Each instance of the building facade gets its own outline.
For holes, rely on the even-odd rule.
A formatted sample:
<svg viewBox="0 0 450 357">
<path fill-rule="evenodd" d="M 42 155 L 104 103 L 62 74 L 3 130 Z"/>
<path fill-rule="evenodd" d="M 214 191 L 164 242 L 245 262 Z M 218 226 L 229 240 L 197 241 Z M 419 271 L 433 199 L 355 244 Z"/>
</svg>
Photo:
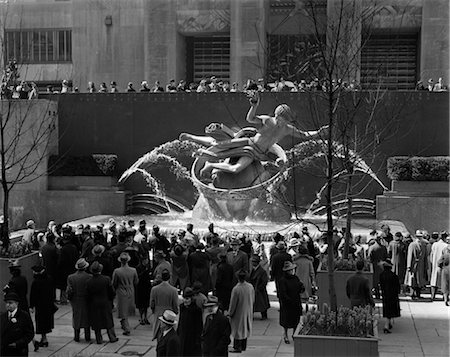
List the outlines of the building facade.
<svg viewBox="0 0 450 357">
<path fill-rule="evenodd" d="M 4 63 L 14 58 L 20 65 L 21 79 L 37 82 L 41 86 L 60 83 L 64 78 L 70 81 L 82 91 L 86 91 L 88 80 L 96 83 L 116 81 L 122 91 L 130 81 L 136 86 L 145 79 L 151 85 L 158 79 L 163 86 L 171 79 L 197 82 L 202 78 L 214 75 L 220 79 L 242 84 L 249 78 L 262 78 L 270 82 L 282 77 L 291 80 L 308 79 L 308 73 L 301 70 L 309 52 L 314 50 L 314 42 L 310 40 L 314 30 L 314 24 L 304 11 L 304 0 L 21 0 L 0 2 L 4 50 L 2 54 Z M 361 0 L 359 11 L 363 14 L 370 8 L 373 12 L 370 21 L 370 37 L 366 32 L 366 22 L 351 29 L 358 45 L 363 44 L 354 80 L 369 83 L 374 77 L 380 78 L 392 89 L 413 89 L 417 80 L 423 80 L 443 78 L 445 84 L 449 84 L 449 0 Z M 318 6 L 317 18 L 325 25 L 335 18 L 338 0 L 315 0 Z"/>
</svg>

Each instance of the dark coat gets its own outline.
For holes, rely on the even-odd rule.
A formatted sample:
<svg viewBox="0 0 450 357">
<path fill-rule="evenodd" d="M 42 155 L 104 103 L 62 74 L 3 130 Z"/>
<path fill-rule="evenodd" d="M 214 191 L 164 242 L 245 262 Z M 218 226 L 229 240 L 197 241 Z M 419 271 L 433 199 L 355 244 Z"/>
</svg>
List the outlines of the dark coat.
<svg viewBox="0 0 450 357">
<path fill-rule="evenodd" d="M 228 310 L 229 305 L 231 296 L 231 292 L 233 288 L 233 282 L 234 272 L 232 266 L 226 262 L 219 262 L 217 269 L 217 277 L 215 289 L 215 293 L 223 310 Z"/>
<path fill-rule="evenodd" d="M 67 286 L 67 280 L 68 276 L 76 271 L 75 265 L 79 257 L 79 253 L 75 245 L 71 243 L 66 243 L 60 250 L 58 260 L 56 278 L 56 288 L 64 290 Z"/>
<path fill-rule="evenodd" d="M 219 310 L 213 317 L 211 321 L 207 320 L 203 329 L 202 336 L 202 346 L 203 356 L 228 356 L 228 346 L 230 342 L 231 326 L 228 318 L 223 315 Z"/>
<path fill-rule="evenodd" d="M 177 334 L 173 328 L 169 332 L 158 341 L 156 348 L 156 353 L 157 357 L 161 357 L 170 356 L 177 357 L 182 356 L 180 346 L 180 340 Z"/>
<path fill-rule="evenodd" d="M 189 255 L 187 260 L 189 268 L 190 279 L 192 284 L 196 281 L 202 282 L 202 288 L 201 292 L 206 295 L 207 295 L 211 288 L 210 271 L 210 260 L 209 256 L 205 252 L 199 251 L 195 251 Z"/>
<path fill-rule="evenodd" d="M 104 252 L 102 255 L 98 256 L 92 256 L 89 260 L 90 265 L 92 265 L 92 263 L 96 261 L 101 264 L 103 265 L 102 275 L 103 275 L 107 276 L 111 278 L 112 277 L 113 269 L 112 257 L 111 256 L 108 252 Z"/>
<path fill-rule="evenodd" d="M 150 269 L 148 266 L 138 265 L 136 268 L 137 273 L 139 282 L 136 286 L 135 297 L 135 301 L 137 309 L 144 308 L 149 308 L 150 297 L 151 285 Z"/>
<path fill-rule="evenodd" d="M 269 298 L 267 292 L 266 288 L 268 281 L 268 276 L 266 271 L 258 264 L 258 268 L 252 270 L 250 275 L 249 282 L 253 285 L 255 292 L 254 312 L 263 312 L 267 310 L 270 306 Z"/>
<path fill-rule="evenodd" d="M 400 285 L 399 278 L 395 273 L 390 270 L 385 269 L 380 275 L 380 283 L 382 294 L 383 317 L 390 318 L 400 317 L 400 305 L 399 301 Z"/>
<path fill-rule="evenodd" d="M 11 279 L 8 283 L 8 285 L 12 291 L 13 289 L 17 294 L 19 298 L 19 303 L 18 308 L 24 311 L 28 311 L 28 306 L 29 308 L 27 297 L 28 289 L 28 285 L 27 280 L 25 276 L 19 275 L 20 276 L 15 276 L 11 277 Z"/>
<path fill-rule="evenodd" d="M 305 289 L 303 284 L 296 275 L 289 275 L 285 273 L 278 283 L 278 295 L 280 303 L 280 325 L 285 328 L 296 328 L 300 320 L 300 317 L 302 313 L 301 296 Z"/>
<path fill-rule="evenodd" d="M 14 323 L 8 319 L 8 312 L 5 312 L 0 315 L 0 356 L 28 356 L 28 345 L 32 340 L 34 336 L 34 329 L 32 320 L 28 312 L 18 309 L 16 314 L 14 317 L 17 321 Z M 7 346 L 12 343 L 16 343 L 16 347 L 9 347 Z"/>
<path fill-rule="evenodd" d="M 236 255 L 233 251 L 228 252 L 227 255 L 227 261 L 233 268 L 234 273 L 233 286 L 237 283 L 237 274 L 240 270 L 244 270 L 248 272 L 249 272 L 249 259 L 248 255 L 244 252 L 240 250 L 239 250 Z"/>
<path fill-rule="evenodd" d="M 363 276 L 360 272 L 356 272 L 355 274 L 350 277 L 347 281 L 346 286 L 346 292 L 347 296 L 350 300 L 351 304 L 351 307 L 358 306 L 365 307 L 363 306 L 369 305 L 374 306 L 374 304 L 371 293 L 369 284 L 369 280 Z"/>
<path fill-rule="evenodd" d="M 285 262 L 288 261 L 292 261 L 292 258 L 290 254 L 283 250 L 284 251 L 280 251 L 273 256 L 271 260 L 271 276 L 273 280 L 275 280 L 276 284 L 278 284 L 278 282 L 283 276 L 283 269 L 282 271 Z"/>
<path fill-rule="evenodd" d="M 89 327 L 89 323 L 87 303 L 87 282 L 91 279 L 91 275 L 84 271 L 78 271 L 75 273 L 68 276 L 67 283 L 67 296 L 71 303 L 72 307 L 72 312 L 73 316 L 72 323 L 74 329 L 87 328 Z"/>
<path fill-rule="evenodd" d="M 192 302 L 189 306 L 181 305 L 177 332 L 180 339 L 181 347 L 181 356 L 202 356 L 201 343 L 201 336 L 203 327 L 202 316 L 202 310 Z"/>
<path fill-rule="evenodd" d="M 58 250 L 55 244 L 53 243 L 46 243 L 41 249 L 42 261 L 48 275 L 53 278 L 54 283 L 55 282 L 57 278 L 58 262 Z"/>
<path fill-rule="evenodd" d="M 381 261 L 385 261 L 387 257 L 388 256 L 386 247 L 380 243 L 376 240 L 369 248 L 368 253 L 368 257 L 373 265 L 373 286 L 376 287 L 379 283 L 379 277 L 381 273 L 383 270 L 378 263 Z"/>
<path fill-rule="evenodd" d="M 89 325 L 95 330 L 108 329 L 114 326 L 112 307 L 115 294 L 112 286 L 111 279 L 107 276 L 97 274 L 99 275 L 93 275 L 87 282 L 87 286 L 86 288 L 87 294 L 86 298 L 88 306 Z"/>
<path fill-rule="evenodd" d="M 43 274 L 36 275 L 31 285 L 30 296 L 30 308 L 35 308 L 36 334 L 46 334 L 51 332 L 54 327 L 54 313 L 57 311 L 54 303 L 55 299 L 55 289 L 53 279 L 44 272 Z"/>
</svg>

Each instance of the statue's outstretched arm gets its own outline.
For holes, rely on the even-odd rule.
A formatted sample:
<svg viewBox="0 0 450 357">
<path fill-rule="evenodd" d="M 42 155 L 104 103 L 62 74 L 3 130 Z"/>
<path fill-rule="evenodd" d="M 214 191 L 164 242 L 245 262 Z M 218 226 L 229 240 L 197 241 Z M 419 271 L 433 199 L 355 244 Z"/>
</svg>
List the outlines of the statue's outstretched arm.
<svg viewBox="0 0 450 357">
<path fill-rule="evenodd" d="M 181 133 L 178 140 L 183 141 L 187 140 L 206 146 L 211 146 L 215 144 L 216 140 L 213 138 L 209 136 L 198 136 L 186 133 Z"/>
</svg>

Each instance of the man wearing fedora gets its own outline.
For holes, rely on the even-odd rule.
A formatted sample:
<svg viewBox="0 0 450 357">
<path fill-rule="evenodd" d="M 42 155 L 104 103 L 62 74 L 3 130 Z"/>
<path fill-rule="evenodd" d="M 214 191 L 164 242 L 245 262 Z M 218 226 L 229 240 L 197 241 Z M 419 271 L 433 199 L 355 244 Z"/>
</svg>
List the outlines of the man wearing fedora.
<svg viewBox="0 0 450 357">
<path fill-rule="evenodd" d="M 98 244 L 93 247 L 92 252 L 91 260 L 89 260 L 89 262 L 92 266 L 92 263 L 96 261 L 103 266 L 102 274 L 107 276 L 111 278 L 112 276 L 113 270 L 113 266 L 112 259 L 110 255 L 106 250 L 105 246 L 100 244 Z"/>
<path fill-rule="evenodd" d="M 182 356 L 202 356 L 201 343 L 201 335 L 203 327 L 202 314 L 202 310 L 194 302 L 192 298 L 194 294 L 192 288 L 188 287 L 183 292 L 183 302 L 180 306 L 180 312 L 177 332 L 180 339 L 181 347 L 180 351 Z"/>
<path fill-rule="evenodd" d="M 350 300 L 351 306 L 352 308 L 356 306 L 364 307 L 368 305 L 375 306 L 372 296 L 370 291 L 369 280 L 362 275 L 362 272 L 364 268 L 364 262 L 360 260 L 356 262 L 356 273 L 349 278 L 346 283 L 346 292 L 347 296 Z"/>
<path fill-rule="evenodd" d="M 249 271 L 249 259 L 247 254 L 240 249 L 242 242 L 239 238 L 234 238 L 231 243 L 232 251 L 227 253 L 227 260 L 229 264 L 233 267 L 234 276 L 233 277 L 233 285 L 237 284 L 237 273 L 241 270 Z"/>
<path fill-rule="evenodd" d="M 203 356 L 209 356 L 213 357 L 220 356 L 228 356 L 228 346 L 230 342 L 231 326 L 228 318 L 224 316 L 222 312 L 219 309 L 219 303 L 217 297 L 213 296 L 208 296 L 207 300 L 204 304 L 204 310 L 205 320 L 202 333 L 202 346 Z"/>
<path fill-rule="evenodd" d="M 136 268 L 129 267 L 128 263 L 131 259 L 129 254 L 123 251 L 118 258 L 121 265 L 121 267 L 114 270 L 112 278 L 112 284 L 115 290 L 117 296 L 118 312 L 118 316 L 120 320 L 123 331 L 123 335 L 128 336 L 130 335 L 130 328 L 128 320 L 128 317 L 134 315 L 136 310 L 135 301 L 135 289 L 139 281 Z"/>
<path fill-rule="evenodd" d="M 72 323 L 74 330 L 74 341 L 79 342 L 80 340 L 80 329 L 83 328 L 85 335 L 85 339 L 88 343 L 91 340 L 89 318 L 88 317 L 87 294 L 87 282 L 91 279 L 91 275 L 85 271 L 89 267 L 89 263 L 84 258 L 80 258 L 75 265 L 76 272 L 70 275 L 67 279 L 67 296 L 72 306 Z"/>
<path fill-rule="evenodd" d="M 158 318 L 160 322 L 161 336 L 158 340 L 156 348 L 156 353 L 157 357 L 167 357 L 171 356 L 175 357 L 184 356 L 181 352 L 180 345 L 180 340 L 174 328 L 176 321 L 177 316 L 173 311 L 169 310 L 164 310 L 163 315 Z"/>
<path fill-rule="evenodd" d="M 9 292 L 5 296 L 6 311 L 0 314 L 0 356 L 28 356 L 28 344 L 33 340 L 34 334 L 34 327 L 30 315 L 25 311 L 18 308 L 19 298 L 17 294 L 13 292 Z"/>
<path fill-rule="evenodd" d="M 261 257 L 255 254 L 252 258 L 252 269 L 250 275 L 249 281 L 253 286 L 255 291 L 255 295 L 254 312 L 260 312 L 263 321 L 267 319 L 267 311 L 270 307 L 269 297 L 268 296 L 266 287 L 268 282 L 268 275 L 261 265 Z"/>
<path fill-rule="evenodd" d="M 417 230 L 413 242 L 408 246 L 407 257 L 406 266 L 407 264 L 407 270 L 405 276 L 405 285 L 409 287 L 413 290 L 411 296 L 414 299 L 419 299 L 420 297 L 422 287 L 424 287 L 426 283 L 425 270 L 425 252 L 421 243 L 421 240 L 424 234 L 422 230 Z"/>
<path fill-rule="evenodd" d="M 286 245 L 284 241 L 280 240 L 276 246 L 278 252 L 273 255 L 271 262 L 271 272 L 272 278 L 275 282 L 276 288 L 278 292 L 278 284 L 280 280 L 284 275 L 283 268 L 286 261 L 292 262 L 292 257 L 286 250 Z"/>
</svg>

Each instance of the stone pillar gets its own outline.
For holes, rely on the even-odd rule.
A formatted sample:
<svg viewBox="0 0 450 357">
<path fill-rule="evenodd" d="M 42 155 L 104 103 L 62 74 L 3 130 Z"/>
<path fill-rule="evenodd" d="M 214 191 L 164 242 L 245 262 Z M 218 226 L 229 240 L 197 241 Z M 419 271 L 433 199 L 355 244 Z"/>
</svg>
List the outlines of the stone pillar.
<svg viewBox="0 0 450 357">
<path fill-rule="evenodd" d="M 434 0 L 432 1 L 423 1 L 421 36 L 420 71 L 420 77 L 425 83 L 429 78 L 433 78 L 436 84 L 439 77 L 442 77 L 445 85 L 449 85 L 450 81 L 449 64 L 449 0 Z"/>
<path fill-rule="evenodd" d="M 265 74 L 266 56 L 266 38 L 267 34 L 266 27 L 268 22 L 269 10 L 269 0 L 241 0 L 239 1 L 231 1 L 231 19 L 230 42 L 230 66 L 231 82 L 235 81 L 239 83 L 241 88 L 248 78 L 258 79 L 263 78 Z"/>
</svg>

